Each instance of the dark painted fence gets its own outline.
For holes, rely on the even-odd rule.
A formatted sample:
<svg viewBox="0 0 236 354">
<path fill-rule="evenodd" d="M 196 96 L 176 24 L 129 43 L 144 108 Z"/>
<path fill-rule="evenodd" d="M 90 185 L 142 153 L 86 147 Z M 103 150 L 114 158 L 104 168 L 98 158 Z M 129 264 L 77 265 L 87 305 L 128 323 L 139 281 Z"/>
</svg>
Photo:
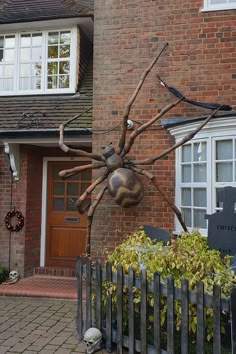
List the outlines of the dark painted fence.
<svg viewBox="0 0 236 354">
<path fill-rule="evenodd" d="M 196 292 L 189 291 L 187 279 L 182 279 L 181 288 L 175 288 L 173 275 L 168 276 L 166 285 L 161 284 L 159 275 L 155 273 L 152 281 L 147 281 L 146 271 L 141 269 L 139 277 L 135 276 L 132 267 L 127 274 L 123 274 L 123 269 L 120 264 L 116 272 L 112 272 L 112 263 L 107 263 L 105 269 L 102 268 L 100 259 L 92 263 L 90 258 L 78 258 L 76 268 L 76 274 L 78 281 L 77 328 L 79 339 L 82 339 L 85 331 L 92 326 L 99 328 L 103 332 L 107 352 L 111 352 L 113 343 L 116 343 L 117 353 L 127 352 L 131 354 L 137 352 L 144 354 L 172 354 L 176 353 L 176 340 L 174 306 L 176 298 L 181 302 L 181 328 L 178 334 L 178 341 L 181 354 L 190 354 L 189 313 L 188 309 L 190 304 L 196 305 L 197 323 L 195 350 L 196 354 L 204 354 L 207 346 L 207 354 L 210 350 L 205 337 L 205 326 L 204 307 L 212 308 L 213 314 L 213 327 L 212 354 L 228 353 L 236 354 L 236 288 L 232 290 L 230 299 L 221 298 L 221 290 L 219 286 L 214 286 L 212 296 L 204 293 L 204 286 L 202 282 L 198 282 Z M 116 315 L 112 310 L 112 296 L 109 291 L 104 295 L 107 301 L 104 309 L 102 305 L 102 284 L 105 280 L 117 284 Z M 230 348 L 226 351 L 222 349 L 221 318 L 222 313 L 229 318 Z M 166 341 L 164 350 L 162 346 L 162 334 L 160 313 L 161 309 L 161 297 L 166 299 L 167 306 L 166 325 Z M 147 318 L 149 311 L 147 301 L 148 294 L 153 294 L 152 344 L 148 338 L 148 323 Z M 128 291 L 128 330 L 123 333 L 123 300 L 124 296 L 123 288 L 126 284 Z M 141 297 L 140 310 L 138 324 L 134 306 L 134 287 L 140 289 Z M 139 339 L 135 338 L 136 326 L 140 326 Z"/>
</svg>

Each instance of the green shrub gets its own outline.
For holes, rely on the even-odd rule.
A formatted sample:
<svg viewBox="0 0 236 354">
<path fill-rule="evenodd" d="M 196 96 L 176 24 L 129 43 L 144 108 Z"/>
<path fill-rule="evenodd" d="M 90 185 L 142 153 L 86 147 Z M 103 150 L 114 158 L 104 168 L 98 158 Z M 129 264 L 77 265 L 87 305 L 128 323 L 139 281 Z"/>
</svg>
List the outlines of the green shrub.
<svg viewBox="0 0 236 354">
<path fill-rule="evenodd" d="M 141 266 L 147 270 L 147 279 L 152 280 L 154 272 L 159 272 L 162 284 L 166 284 L 166 277 L 171 274 L 174 276 L 175 286 L 180 288 L 182 276 L 189 280 L 189 289 L 195 291 L 198 280 L 204 282 L 204 289 L 205 293 L 212 294 L 214 284 L 221 285 L 221 295 L 226 298 L 229 296 L 231 288 L 236 285 L 236 280 L 235 273 L 229 269 L 230 261 L 229 255 L 221 258 L 219 250 L 208 250 L 207 239 L 200 234 L 196 229 L 191 234 L 183 233 L 175 239 L 172 239 L 166 247 L 160 242 L 156 242 L 147 237 L 143 230 L 139 230 L 127 237 L 122 243 L 117 246 L 113 252 L 107 254 L 107 260 L 113 263 L 113 271 L 116 271 L 118 264 L 122 264 L 124 273 L 127 273 L 130 265 L 138 276 Z M 189 304 L 189 332 L 190 336 L 195 335 L 197 326 L 196 311 L 196 305 Z M 212 338 L 213 333 L 212 324 L 213 309 L 205 307 L 206 336 L 209 342 Z M 113 296 L 113 300 L 114 312 L 116 307 L 116 284 L 106 283 L 104 285 L 103 304 L 105 305 L 107 291 L 111 292 Z M 181 324 L 181 305 L 179 300 L 175 300 L 175 323 L 176 331 L 179 332 Z M 166 321 L 166 298 L 161 297 L 161 323 L 163 331 L 165 331 Z M 128 322 L 128 305 L 127 288 L 124 286 L 124 328 L 127 328 Z M 152 324 L 153 316 L 151 310 L 153 306 L 153 295 L 148 293 L 149 318 L 147 318 L 151 328 Z M 138 313 L 140 300 L 140 291 L 134 288 L 136 312 Z M 223 323 L 222 328 L 223 333 L 225 329 Z"/>
<path fill-rule="evenodd" d="M 5 281 L 7 280 L 9 273 L 7 269 L 5 267 L 1 266 L 0 267 L 0 284 Z"/>
</svg>

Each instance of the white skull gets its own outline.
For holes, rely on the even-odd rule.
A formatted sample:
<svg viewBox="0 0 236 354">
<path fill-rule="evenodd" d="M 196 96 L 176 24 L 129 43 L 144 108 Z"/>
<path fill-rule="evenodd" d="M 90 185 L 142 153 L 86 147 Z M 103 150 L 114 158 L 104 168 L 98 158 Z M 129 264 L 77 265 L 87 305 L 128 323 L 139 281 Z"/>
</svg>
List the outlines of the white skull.
<svg viewBox="0 0 236 354">
<path fill-rule="evenodd" d="M 17 280 L 19 278 L 19 274 L 18 271 L 14 270 L 12 270 L 9 274 L 9 279 L 12 280 Z"/>
<path fill-rule="evenodd" d="M 84 337 L 84 342 L 86 346 L 86 353 L 89 354 L 93 353 L 95 351 L 95 347 L 100 343 L 102 339 L 102 335 L 99 329 L 92 327 L 85 332 Z"/>
</svg>

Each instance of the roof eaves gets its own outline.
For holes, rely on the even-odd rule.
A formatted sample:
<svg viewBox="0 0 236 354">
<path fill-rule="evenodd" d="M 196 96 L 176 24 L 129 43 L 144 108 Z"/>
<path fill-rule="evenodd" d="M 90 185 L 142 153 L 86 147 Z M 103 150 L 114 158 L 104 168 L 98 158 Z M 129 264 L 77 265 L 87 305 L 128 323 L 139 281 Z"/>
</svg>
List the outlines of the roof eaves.
<svg viewBox="0 0 236 354">
<path fill-rule="evenodd" d="M 167 129 L 178 126 L 190 124 L 196 122 L 201 121 L 207 118 L 210 115 L 203 115 L 205 116 L 187 117 L 171 117 L 162 119 L 160 123 L 163 128 Z M 236 111 L 230 111 L 232 112 L 228 113 L 219 114 L 213 117 L 212 119 L 223 118 L 232 117 L 236 117 Z"/>
<path fill-rule="evenodd" d="M 0 130 L 0 139 L 4 140 L 5 139 L 15 139 L 22 138 L 26 139 L 28 138 L 29 140 L 33 138 L 47 138 L 52 137 L 59 136 L 59 130 L 57 129 L 19 129 L 21 130 L 16 129 L 12 130 Z M 73 129 L 66 129 L 64 133 L 65 137 L 75 137 L 79 135 L 88 135 L 86 136 L 92 135 L 92 129 L 90 128 L 75 128 Z"/>
</svg>

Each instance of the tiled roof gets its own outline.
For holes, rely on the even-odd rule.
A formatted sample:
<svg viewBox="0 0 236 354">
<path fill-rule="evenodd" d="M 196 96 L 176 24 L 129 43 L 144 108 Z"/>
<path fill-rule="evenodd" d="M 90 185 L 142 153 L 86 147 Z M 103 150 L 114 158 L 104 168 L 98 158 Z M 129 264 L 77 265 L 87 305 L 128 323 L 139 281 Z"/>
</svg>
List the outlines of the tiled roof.
<svg viewBox="0 0 236 354">
<path fill-rule="evenodd" d="M 6 130 L 37 129 L 58 128 L 60 123 L 63 123 L 75 116 L 85 111 L 90 107 L 92 107 L 92 62 L 88 68 L 81 85 L 79 92 L 74 95 L 53 95 L 19 96 L 9 97 L 11 96 L 0 97 L 0 131 Z M 85 114 L 78 119 L 72 122 L 68 127 L 85 128 L 91 128 L 92 118 L 92 110 Z"/>
<path fill-rule="evenodd" d="M 94 0 L 0 0 L 0 24 L 30 21 L 46 20 L 53 19 L 74 17 L 85 16 L 93 15 Z"/>
</svg>

